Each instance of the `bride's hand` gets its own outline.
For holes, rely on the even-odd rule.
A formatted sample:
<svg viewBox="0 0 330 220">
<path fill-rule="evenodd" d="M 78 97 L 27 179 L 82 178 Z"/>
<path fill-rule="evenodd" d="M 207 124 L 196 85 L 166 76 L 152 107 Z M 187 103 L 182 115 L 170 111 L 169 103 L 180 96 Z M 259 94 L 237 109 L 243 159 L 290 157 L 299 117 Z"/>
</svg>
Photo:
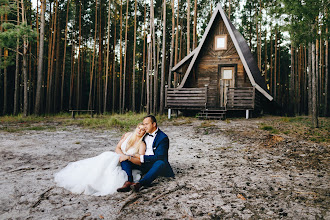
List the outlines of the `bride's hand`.
<svg viewBox="0 0 330 220">
<path fill-rule="evenodd" d="M 125 155 L 121 155 L 119 159 L 120 162 L 125 161 L 129 159 L 129 156 Z"/>
</svg>

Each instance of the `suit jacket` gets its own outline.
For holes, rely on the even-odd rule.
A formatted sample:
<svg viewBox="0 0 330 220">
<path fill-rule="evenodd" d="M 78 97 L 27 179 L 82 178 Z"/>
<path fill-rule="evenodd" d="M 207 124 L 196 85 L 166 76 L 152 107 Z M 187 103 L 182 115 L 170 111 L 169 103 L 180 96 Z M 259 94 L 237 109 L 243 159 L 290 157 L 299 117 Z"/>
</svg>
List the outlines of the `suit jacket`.
<svg viewBox="0 0 330 220">
<path fill-rule="evenodd" d="M 152 148 L 153 148 L 154 155 L 145 155 L 144 158 L 144 163 L 153 163 L 157 161 L 157 160 L 161 160 L 165 162 L 165 170 L 163 174 L 161 175 L 168 177 L 173 177 L 174 175 L 174 173 L 168 161 L 168 157 L 169 141 L 168 136 L 163 132 L 159 129 L 154 140 Z"/>
</svg>

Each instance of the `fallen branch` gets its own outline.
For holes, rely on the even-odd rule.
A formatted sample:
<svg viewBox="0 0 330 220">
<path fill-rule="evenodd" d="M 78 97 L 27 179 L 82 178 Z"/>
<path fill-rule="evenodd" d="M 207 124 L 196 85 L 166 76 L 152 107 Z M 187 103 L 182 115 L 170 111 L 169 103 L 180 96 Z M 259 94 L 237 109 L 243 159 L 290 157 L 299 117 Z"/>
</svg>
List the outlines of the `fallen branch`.
<svg viewBox="0 0 330 220">
<path fill-rule="evenodd" d="M 91 214 L 89 211 L 88 213 L 87 213 L 83 216 L 81 216 L 83 217 L 79 219 L 82 220 L 92 215 Z"/>
<path fill-rule="evenodd" d="M 161 194 L 162 195 L 160 195 L 156 197 L 151 200 L 150 199 L 149 205 L 156 200 L 158 200 L 160 198 L 164 197 L 164 196 L 174 192 L 185 187 L 184 185 L 180 185 L 182 186 L 177 186 L 173 189 Z"/>
<path fill-rule="evenodd" d="M 26 168 L 22 168 L 10 171 L 11 172 L 24 171 L 29 170 L 33 170 L 36 168 L 32 167 L 28 167 Z"/>
<path fill-rule="evenodd" d="M 55 186 L 51 187 L 39 196 L 39 197 L 38 201 L 34 203 L 35 204 L 30 207 L 33 208 L 34 208 L 38 206 L 41 202 L 41 201 L 45 199 L 45 197 L 46 193 L 50 192 L 54 187 Z"/>
<path fill-rule="evenodd" d="M 122 206 L 118 212 L 118 214 L 127 206 L 133 203 L 140 198 L 141 198 L 141 195 L 137 194 L 132 194 L 136 196 L 134 196 L 130 198 L 129 196 L 126 201 Z"/>
</svg>

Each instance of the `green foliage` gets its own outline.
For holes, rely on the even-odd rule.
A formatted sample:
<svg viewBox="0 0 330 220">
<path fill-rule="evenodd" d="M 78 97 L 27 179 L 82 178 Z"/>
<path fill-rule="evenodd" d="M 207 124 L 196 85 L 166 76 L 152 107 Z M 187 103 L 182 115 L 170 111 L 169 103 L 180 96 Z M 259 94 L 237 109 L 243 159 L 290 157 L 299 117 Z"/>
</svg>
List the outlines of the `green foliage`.
<svg viewBox="0 0 330 220">
<path fill-rule="evenodd" d="M 268 131 L 273 134 L 278 134 L 279 132 L 279 131 L 271 126 L 267 125 L 264 125 L 260 127 L 261 130 L 265 130 Z"/>
<path fill-rule="evenodd" d="M 5 22 L 7 23 L 3 23 L 3 28 L 7 30 L 3 32 L 0 32 L 0 46 L 6 48 L 10 48 L 14 50 L 16 49 L 17 41 L 17 39 L 19 39 L 20 47 L 24 39 L 25 39 L 31 42 L 35 41 L 35 40 L 37 36 L 37 32 L 25 23 L 22 23 L 18 25 L 11 23 Z"/>
<path fill-rule="evenodd" d="M 285 20 L 288 24 L 284 28 L 289 31 L 291 40 L 296 44 L 302 43 L 302 42 L 306 44 L 311 41 L 315 40 L 316 37 L 319 30 L 319 23 L 325 23 L 327 18 L 324 16 L 319 16 L 324 12 L 324 8 L 329 7 L 329 3 L 327 1 L 317 0 L 302 1 L 298 0 L 281 0 L 282 11 L 288 15 Z"/>
</svg>

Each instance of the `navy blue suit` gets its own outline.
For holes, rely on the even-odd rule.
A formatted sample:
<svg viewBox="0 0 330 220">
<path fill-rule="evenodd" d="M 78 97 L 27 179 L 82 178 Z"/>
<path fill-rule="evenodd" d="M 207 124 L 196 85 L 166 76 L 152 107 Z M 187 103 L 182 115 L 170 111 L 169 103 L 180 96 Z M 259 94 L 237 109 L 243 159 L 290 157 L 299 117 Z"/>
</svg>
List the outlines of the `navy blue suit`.
<svg viewBox="0 0 330 220">
<path fill-rule="evenodd" d="M 154 140 L 152 148 L 153 148 L 154 155 L 144 155 L 144 163 L 141 164 L 141 166 L 136 165 L 127 160 L 122 162 L 121 163 L 122 168 L 128 175 L 128 181 L 133 182 L 132 173 L 132 169 L 140 169 L 145 176 L 139 181 L 142 185 L 150 185 L 152 181 L 156 179 L 159 176 L 174 177 L 173 171 L 168 161 L 169 140 L 167 135 L 159 129 Z"/>
</svg>

